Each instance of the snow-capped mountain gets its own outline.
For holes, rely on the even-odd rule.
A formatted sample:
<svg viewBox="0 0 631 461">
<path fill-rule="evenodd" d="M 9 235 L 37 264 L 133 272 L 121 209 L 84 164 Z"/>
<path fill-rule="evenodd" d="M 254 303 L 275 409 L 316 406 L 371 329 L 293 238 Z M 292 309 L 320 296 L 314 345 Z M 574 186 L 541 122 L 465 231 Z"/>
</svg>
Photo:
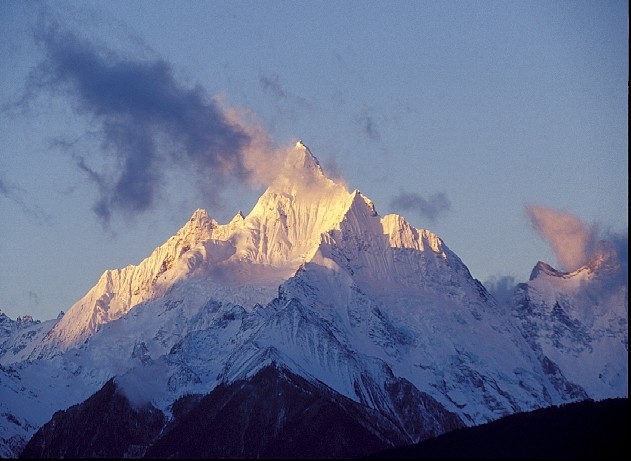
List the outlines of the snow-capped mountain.
<svg viewBox="0 0 631 461">
<path fill-rule="evenodd" d="M 628 289 L 625 282 L 621 283 L 619 274 L 620 268 L 615 251 L 608 242 L 602 241 L 592 259 L 586 265 L 571 273 L 560 272 L 540 261 L 533 270 L 529 281 L 518 286 L 514 299 L 514 314 L 519 321 L 522 333 L 547 366 L 555 368 L 569 380 L 580 385 L 591 398 L 601 399 L 613 396 L 624 396 L 628 394 Z"/>
<path fill-rule="evenodd" d="M 281 174 L 261 197 L 247 218 L 240 211 L 227 225 L 220 225 L 208 216 L 205 210 L 198 209 L 184 227 L 137 266 L 130 265 L 122 269 L 106 271 L 94 287 L 68 311 L 67 315 L 50 332 L 46 338 L 35 350 L 30 358 L 46 358 L 81 344 L 105 324 L 123 316 L 133 307 L 149 300 L 161 298 L 180 280 L 193 277 L 206 279 L 212 284 L 219 283 L 221 291 L 234 291 L 233 295 L 244 305 L 253 305 L 257 302 L 266 303 L 272 299 L 280 283 L 290 277 L 302 263 L 310 259 L 318 246 L 321 234 L 339 223 L 353 196 L 324 175 L 317 160 L 302 143 L 298 143 L 291 156 L 287 156 L 283 170 L 293 172 L 291 180 Z M 223 293 L 222 299 L 230 295 Z"/>
<path fill-rule="evenodd" d="M 135 406 L 150 405 L 174 422 L 174 402 L 187 395 L 207 395 L 232 384 L 257 379 L 271 367 L 279 372 L 272 382 L 306 380 L 300 387 L 306 394 L 317 392 L 363 421 L 378 415 L 385 421 L 370 429 L 384 447 L 412 443 L 466 425 L 477 425 L 509 414 L 582 399 L 627 396 L 628 301 L 626 284 L 610 291 L 607 276 L 616 273 L 615 254 L 600 252 L 601 257 L 573 274 L 562 274 L 540 262 L 529 281 L 519 286 L 512 306 L 501 306 L 439 237 L 427 230 L 417 229 L 399 215 L 380 216 L 370 199 L 329 179 L 307 147 L 299 142 L 279 169 L 282 173 L 265 191 L 247 217 L 239 212 L 228 224 L 219 224 L 199 209 L 183 227 L 139 265 L 106 271 L 95 286 L 62 316 L 28 336 L 16 334 L 13 326 L 0 347 L 0 388 L 4 453 L 14 453 L 57 411 L 83 401 L 113 378 L 118 390 Z"/>
<path fill-rule="evenodd" d="M 0 310 L 0 364 L 16 362 L 22 361 L 28 358 L 34 348 L 57 322 L 57 320 L 63 316 L 63 312 L 59 314 L 58 319 L 42 322 L 34 319 L 28 315 L 12 320 Z"/>
</svg>

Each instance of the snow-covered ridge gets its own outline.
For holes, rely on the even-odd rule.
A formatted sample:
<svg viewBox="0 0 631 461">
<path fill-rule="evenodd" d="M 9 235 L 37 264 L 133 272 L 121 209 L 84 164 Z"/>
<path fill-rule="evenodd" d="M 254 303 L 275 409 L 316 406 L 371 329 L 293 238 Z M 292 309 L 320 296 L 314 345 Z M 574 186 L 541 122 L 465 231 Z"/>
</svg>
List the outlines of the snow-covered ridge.
<svg viewBox="0 0 631 461">
<path fill-rule="evenodd" d="M 13 321 L 0 310 L 0 365 L 4 365 L 25 360 L 29 357 L 33 349 L 59 320 L 64 316 L 62 311 L 57 318 L 45 321 L 34 320 L 31 315 L 25 315 Z"/>
<path fill-rule="evenodd" d="M 620 263 L 615 250 L 610 242 L 602 240 L 596 243 L 593 254 L 587 262 L 572 272 L 566 272 L 560 271 L 541 261 L 538 262 L 531 273 L 529 280 L 532 281 L 538 278 L 547 276 L 564 279 L 586 280 L 601 276 L 607 276 L 616 272 L 620 269 Z"/>
<path fill-rule="evenodd" d="M 31 358 L 45 358 L 81 344 L 105 324 L 122 317 L 135 306 L 163 296 L 179 281 L 191 276 L 212 278 L 236 286 L 247 284 L 278 284 L 292 275 L 303 262 L 310 260 L 318 248 L 322 233 L 336 226 L 347 212 L 353 197 L 343 187 L 325 176 L 317 160 L 303 143 L 298 142 L 280 167 L 278 175 L 246 217 L 239 211 L 228 224 L 220 225 L 202 209 L 196 210 L 190 219 L 179 231 L 139 264 L 105 271 L 93 288 L 70 308 L 65 318 L 58 322 L 31 354 Z M 271 268 L 266 272 L 252 269 L 252 265 Z"/>
<path fill-rule="evenodd" d="M 562 373 L 573 382 L 579 382 L 593 399 L 628 395 L 628 283 L 621 281 L 621 267 L 615 251 L 610 243 L 602 241 L 597 244 L 593 256 L 581 267 L 571 272 L 558 271 L 546 263 L 538 262 L 532 272 L 528 282 L 519 285 L 515 295 L 515 315 L 520 321 L 524 334 L 536 349 L 555 364 Z"/>
<path fill-rule="evenodd" d="M 186 224 L 172 237 L 153 251 L 151 255 L 137 265 L 129 265 L 121 269 L 107 270 L 83 298 L 76 302 L 46 336 L 43 342 L 32 352 L 32 358 L 48 356 L 80 344 L 104 324 L 122 317 L 135 305 L 164 295 L 175 279 L 184 275 L 180 270 L 174 278 L 164 275 L 184 259 L 190 261 L 199 245 L 211 238 L 213 229 L 217 227 L 216 221 L 210 219 L 204 210 L 197 210 Z"/>
<path fill-rule="evenodd" d="M 106 271 L 92 289 L 68 310 L 68 314 L 58 322 L 31 354 L 31 358 L 45 358 L 79 345 L 104 325 L 125 315 L 135 306 L 162 297 L 180 281 L 191 277 L 204 278 L 208 284 L 220 283 L 237 289 L 244 286 L 264 286 L 269 293 L 287 279 L 305 262 L 325 258 L 353 260 L 352 268 L 341 260 L 337 263 L 366 281 L 377 280 L 383 283 L 400 283 L 402 275 L 408 277 L 407 285 L 412 286 L 416 283 L 409 275 L 415 273 L 427 274 L 440 267 L 445 279 L 452 268 L 471 276 L 462 262 L 431 232 L 414 228 L 402 216 L 390 215 L 380 218 L 371 201 L 357 190 L 349 193 L 343 184 L 338 184 L 325 175 L 318 161 L 304 144 L 298 142 L 279 167 L 278 174 L 246 217 L 239 211 L 228 224 L 222 225 L 210 218 L 205 210 L 198 209 L 181 229 L 139 264 Z M 413 260 L 410 267 L 395 264 L 396 260 L 410 257 L 393 249 L 432 253 L 420 267 Z M 264 303 L 270 300 L 265 297 L 255 301 Z"/>
<path fill-rule="evenodd" d="M 1 365 L 0 374 L 0 441 L 26 439 L 57 410 L 84 400 L 114 375 L 131 398 L 149 402 L 168 414 L 173 401 L 182 394 L 209 393 L 220 383 L 249 377 L 272 361 L 313 382 L 317 382 L 401 424 L 412 439 L 425 434 L 422 419 L 434 421 L 435 434 L 450 426 L 446 415 L 474 425 L 506 414 L 579 399 L 627 394 L 627 287 L 612 291 L 607 277 L 614 277 L 616 264 L 605 251 L 579 270 L 565 274 L 544 263 L 537 264 L 530 281 L 519 286 L 512 306 L 500 306 L 460 260 L 435 233 L 411 226 L 401 215 L 379 216 L 371 199 L 329 179 L 305 145 L 298 143 L 278 169 L 279 174 L 246 216 L 239 211 L 228 224 L 219 224 L 198 208 L 178 232 L 137 265 L 106 271 L 95 286 L 62 317 L 49 323 L 14 322 L 0 314 Z"/>
</svg>

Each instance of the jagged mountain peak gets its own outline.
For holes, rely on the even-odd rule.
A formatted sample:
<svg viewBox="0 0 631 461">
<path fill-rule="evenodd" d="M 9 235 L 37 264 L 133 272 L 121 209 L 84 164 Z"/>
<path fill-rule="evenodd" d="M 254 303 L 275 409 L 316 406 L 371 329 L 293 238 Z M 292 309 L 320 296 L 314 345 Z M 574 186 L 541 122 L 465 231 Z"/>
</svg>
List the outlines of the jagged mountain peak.
<svg viewBox="0 0 631 461">
<path fill-rule="evenodd" d="M 188 222 L 187 221 L 186 226 L 195 228 L 210 227 L 216 227 L 216 221 L 212 220 L 209 216 L 206 210 L 199 207 L 192 215 Z"/>
<path fill-rule="evenodd" d="M 554 277 L 560 277 L 567 276 L 569 273 L 562 272 L 555 269 L 548 264 L 542 261 L 538 261 L 537 263 L 531 272 L 529 279 L 531 281 L 535 280 L 542 274 Z"/>
<path fill-rule="evenodd" d="M 262 290 L 258 303 L 269 302 L 268 295 L 275 292 L 279 284 L 293 275 L 301 265 L 321 256 L 335 260 L 350 273 L 363 274 L 363 279 L 398 284 L 399 271 L 410 272 L 406 286 L 416 285 L 414 274 L 429 264 L 440 266 L 443 280 L 453 268 L 470 278 L 467 268 L 447 248 L 437 236 L 428 231 L 414 228 L 404 218 L 393 215 L 380 218 L 373 202 L 358 190 L 349 193 L 345 185 L 329 179 L 322 170 L 317 159 L 301 141 L 288 151 L 277 178 L 261 196 L 249 214 L 245 216 L 239 211 L 228 224 L 219 225 L 204 209 L 197 209 L 179 231 L 139 264 L 105 272 L 97 284 L 61 318 L 48 339 L 50 351 L 39 356 L 50 356 L 59 345 L 64 350 L 80 344 L 104 324 L 120 318 L 137 305 L 163 296 L 179 283 L 191 277 L 202 277 L 210 287 L 215 284 L 235 290 L 248 286 Z M 411 260 L 399 268 L 399 257 L 389 248 L 404 248 L 420 252 L 429 250 L 446 263 Z M 352 258 L 355 263 L 349 264 L 341 258 Z M 439 283 L 438 278 L 425 284 Z"/>
<path fill-rule="evenodd" d="M 332 181 L 325 176 L 317 160 L 305 145 L 299 142 L 287 154 L 275 182 L 270 185 L 249 214 L 245 217 L 240 210 L 228 224 L 220 225 L 203 209 L 197 209 L 179 231 L 137 265 L 129 265 L 121 269 L 107 270 L 93 288 L 69 310 L 49 334 L 43 344 L 36 348 L 34 357 L 48 357 L 79 344 L 100 329 L 101 325 L 120 318 L 136 305 L 163 296 L 177 283 L 193 275 L 208 277 L 221 284 L 228 283 L 234 287 L 246 285 L 265 285 L 264 293 L 269 291 L 267 285 L 275 286 L 293 274 L 301 264 L 313 256 L 320 241 L 320 235 L 338 224 L 348 209 L 350 196 L 345 187 Z M 246 268 L 243 264 L 258 265 Z M 265 272 L 261 266 L 269 267 Z"/>
<path fill-rule="evenodd" d="M 527 283 L 519 284 L 515 292 L 514 313 L 520 321 L 524 337 L 548 361 L 555 364 L 553 368 L 546 367 L 546 371 L 565 376 L 572 383 L 580 383 L 581 389 L 572 390 L 571 395 L 578 396 L 585 392 L 592 398 L 600 399 L 609 396 L 625 395 L 628 390 L 628 280 L 621 280 L 625 274 L 621 270 L 612 247 L 605 244 L 596 250 L 588 262 L 572 272 L 562 272 L 541 261 L 537 263 Z"/>
<path fill-rule="evenodd" d="M 209 238 L 212 234 L 212 230 L 218 227 L 220 225 L 213 219 L 211 219 L 205 209 L 199 208 L 193 213 L 191 217 L 177 233 L 171 238 L 180 239 L 185 239 L 187 244 L 189 245 L 197 243 L 202 240 Z"/>
<path fill-rule="evenodd" d="M 295 168 L 305 168 L 314 171 L 322 171 L 318 159 L 314 156 L 310 150 L 302 141 L 298 141 L 295 145 L 291 155 L 288 155 L 286 159 L 287 163 Z"/>
<path fill-rule="evenodd" d="M 365 206 L 369 209 L 372 216 L 377 216 L 378 214 L 375 207 L 374 202 L 360 192 L 359 189 L 355 189 L 352 193 L 352 199 L 351 208 L 356 203 L 361 206 Z"/>
<path fill-rule="evenodd" d="M 291 148 L 287 149 L 284 153 L 284 157 L 279 162 L 275 178 L 271 183 L 268 190 L 291 195 L 315 196 L 319 193 L 328 193 L 328 189 L 335 188 L 340 188 L 346 191 L 344 186 L 336 183 L 326 176 L 318 160 L 304 144 L 299 141 Z"/>
<path fill-rule="evenodd" d="M 591 257 L 580 267 L 570 272 L 561 271 L 542 261 L 537 262 L 531 273 L 529 280 L 533 281 L 544 276 L 561 279 L 575 279 L 591 278 L 608 275 L 617 272 L 620 268 L 620 263 L 615 249 L 611 243 L 602 239 L 595 244 Z"/>
<path fill-rule="evenodd" d="M 245 219 L 245 215 L 243 214 L 241 210 L 239 210 L 235 215 L 230 222 L 230 223 L 234 223 L 242 221 Z"/>
<path fill-rule="evenodd" d="M 228 224 L 219 224 L 202 209 L 197 209 L 179 231 L 137 265 L 106 271 L 96 285 L 58 320 L 17 330 L 0 310 L 0 337 L 4 327 L 10 340 L 0 344 L 0 393 L 0 415 L 13 433 L 32 434 L 35 427 L 25 425 L 29 419 L 39 426 L 58 409 L 80 401 L 113 376 L 126 386 L 127 398 L 139 389 L 142 401 L 150 401 L 167 414 L 178 396 L 204 394 L 243 379 L 255 383 L 256 372 L 271 364 L 281 364 L 300 379 L 328 387 L 335 399 L 351 399 L 347 408 L 392 422 L 410 441 L 455 427 L 455 423 L 476 424 L 510 413 L 591 396 L 616 395 L 627 390 L 628 322 L 626 293 L 603 296 L 582 286 L 600 281 L 585 275 L 610 266 L 612 252 L 605 248 L 581 272 L 565 274 L 539 261 L 528 283 L 520 285 L 518 309 L 511 315 L 500 307 L 460 260 L 435 233 L 414 227 L 400 215 L 379 216 L 373 202 L 356 189 L 349 192 L 344 184 L 328 178 L 309 149 L 298 141 L 274 167 L 278 174 L 247 216 L 238 211 Z M 258 426 L 250 416 L 252 406 L 243 406 L 249 432 L 262 439 L 269 425 Z M 283 421 L 287 413 L 273 414 L 271 421 Z M 0 417 L 0 448 L 4 436 Z"/>
<path fill-rule="evenodd" d="M 195 210 L 191 217 L 190 222 L 191 222 L 198 221 L 196 222 L 202 221 L 209 220 L 209 216 L 206 210 L 201 208 L 197 208 L 199 209 Z"/>
<path fill-rule="evenodd" d="M 180 267 L 184 265 L 194 269 L 187 256 L 193 259 L 197 256 L 196 249 L 205 242 L 211 239 L 215 230 L 220 227 L 216 221 L 210 218 L 205 210 L 200 208 L 195 211 L 187 222 L 171 237 L 163 244 L 153 250 L 151 254 L 137 265 L 130 264 L 123 268 L 106 270 L 95 285 L 62 316 L 58 317 L 58 321 L 32 353 L 32 358 L 50 357 L 64 350 L 80 344 L 87 338 L 100 329 L 101 325 L 111 322 L 123 316 L 133 307 L 141 303 L 164 295 L 173 283 L 187 272 Z M 172 269 L 178 269 L 175 273 Z"/>
</svg>

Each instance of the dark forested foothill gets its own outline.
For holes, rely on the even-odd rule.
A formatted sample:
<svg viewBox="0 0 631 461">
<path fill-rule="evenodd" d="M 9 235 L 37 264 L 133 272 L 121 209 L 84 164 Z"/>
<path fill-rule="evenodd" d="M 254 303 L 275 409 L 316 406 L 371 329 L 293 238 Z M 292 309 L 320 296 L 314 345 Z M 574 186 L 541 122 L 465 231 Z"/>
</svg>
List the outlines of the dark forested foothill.
<svg viewBox="0 0 631 461">
<path fill-rule="evenodd" d="M 39 429 L 27 444 L 21 454 L 21 458 L 109 458 L 138 457 L 160 432 L 166 420 L 162 412 L 150 406 L 135 409 L 125 397 L 119 393 L 113 380 L 109 380 L 101 389 L 83 403 L 75 405 L 66 410 L 56 412 L 51 420 Z"/>
<path fill-rule="evenodd" d="M 277 366 L 272 365 L 263 369 L 250 379 L 220 385 L 208 395 L 187 395 L 175 402 L 172 408 L 173 417 L 168 423 L 162 412 L 151 406 L 135 408 L 111 380 L 85 402 L 58 413 L 33 436 L 21 454 L 22 458 L 248 458 L 344 458 L 363 457 L 367 459 L 611 459 L 626 458 L 629 452 L 628 431 L 628 399 L 588 400 L 511 415 L 481 426 L 457 429 L 414 445 L 408 445 L 391 421 L 353 401 Z M 390 448 L 394 439 L 399 448 Z"/>
<path fill-rule="evenodd" d="M 627 459 L 629 454 L 629 410 L 627 398 L 605 400 L 597 402 L 589 400 L 541 409 L 526 413 L 514 414 L 481 426 L 461 429 L 412 445 L 377 453 L 368 457 L 374 459 L 589 459 L 593 460 L 614 459 Z"/>
</svg>

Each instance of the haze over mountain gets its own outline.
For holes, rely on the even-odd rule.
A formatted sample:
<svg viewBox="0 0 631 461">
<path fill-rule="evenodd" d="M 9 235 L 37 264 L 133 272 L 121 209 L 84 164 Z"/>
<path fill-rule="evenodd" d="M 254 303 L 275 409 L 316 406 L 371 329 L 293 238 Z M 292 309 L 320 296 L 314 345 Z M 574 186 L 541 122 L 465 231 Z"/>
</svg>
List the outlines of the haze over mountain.
<svg viewBox="0 0 631 461">
<path fill-rule="evenodd" d="M 195 414 L 216 411 L 216 405 L 240 405 L 234 423 L 259 434 L 271 419 L 279 425 L 262 439 L 270 453 L 289 453 L 278 448 L 293 413 L 308 408 L 325 435 L 327 412 L 319 414 L 307 396 L 317 396 L 321 405 L 336 414 L 350 415 L 344 426 L 376 450 L 415 442 L 465 426 L 479 425 L 510 414 L 576 401 L 628 396 L 628 285 L 619 283 L 621 266 L 614 248 L 602 242 L 587 264 L 572 272 L 561 272 L 542 262 L 537 263 L 529 280 L 519 285 L 507 303 L 498 302 L 438 236 L 427 230 L 415 228 L 399 215 L 380 216 L 370 198 L 328 178 L 308 148 L 299 141 L 277 167 L 278 174 L 247 216 L 239 211 L 228 224 L 220 224 L 199 208 L 177 233 L 138 264 L 106 271 L 91 290 L 57 319 L 44 322 L 0 317 L 0 388 L 2 455 L 16 456 L 40 427 L 47 456 L 62 456 L 67 448 L 54 449 L 49 444 L 81 425 L 93 427 L 86 406 L 110 402 L 105 408 L 115 413 L 122 395 L 133 410 L 128 414 L 148 421 L 135 410 L 150 408 L 150 415 L 163 415 L 166 427 L 119 449 L 140 456 L 164 449 L 168 437 L 189 430 Z M 329 456 L 367 455 L 349 438 L 340 440 Z M 231 446 L 232 456 L 249 456 L 255 446 Z M 306 440 L 305 431 L 292 435 L 292 450 Z M 57 411 L 79 404 L 74 410 L 54 415 L 57 421 L 43 427 Z M 300 458 L 316 453 L 303 443 L 305 452 L 291 452 Z M 272 403 L 262 405 L 275 389 L 283 389 Z M 246 397 L 258 387 L 269 390 L 255 398 Z M 88 453 L 96 447 L 81 446 L 75 454 Z M 223 434 L 221 425 L 211 421 L 212 430 Z M 189 408 L 178 420 L 179 404 Z M 249 413 L 262 415 L 258 423 L 248 417 Z M 72 425 L 66 418 L 80 418 Z"/>
</svg>

